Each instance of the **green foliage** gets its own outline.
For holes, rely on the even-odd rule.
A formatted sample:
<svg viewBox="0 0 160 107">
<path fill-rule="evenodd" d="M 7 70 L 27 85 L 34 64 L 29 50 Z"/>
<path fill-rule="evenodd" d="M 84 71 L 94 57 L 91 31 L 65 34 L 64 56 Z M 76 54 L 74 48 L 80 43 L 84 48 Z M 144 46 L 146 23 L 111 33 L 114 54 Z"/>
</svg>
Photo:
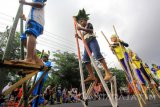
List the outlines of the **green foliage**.
<svg viewBox="0 0 160 107">
<path fill-rule="evenodd" d="M 47 82 L 49 84 L 55 83 L 53 84 L 57 85 L 61 84 L 61 85 L 68 88 L 72 86 L 73 87 L 79 87 L 80 85 L 80 81 L 79 66 L 77 56 L 73 53 L 64 52 L 64 53 L 59 52 L 55 52 L 54 54 L 53 52 L 53 57 L 54 57 L 52 61 L 54 62 L 54 68 L 53 66 L 54 72 L 55 73 L 51 74 L 51 75 Z"/>
<path fill-rule="evenodd" d="M 61 84 L 62 86 L 67 88 L 74 87 L 80 88 L 80 74 L 78 61 L 77 56 L 73 53 L 63 52 L 65 53 L 58 52 L 54 52 L 52 61 L 54 62 L 54 67 L 52 68 L 54 71 L 49 77 L 44 87 L 48 86 L 49 85 L 53 85 L 51 84 L 57 85 Z M 117 84 L 118 88 L 126 86 L 127 84 L 125 76 L 122 70 L 116 68 L 112 68 L 110 69 L 117 77 Z M 85 70 L 85 66 L 83 64 L 83 69 L 85 78 L 86 78 L 88 74 L 86 68 Z M 103 76 L 104 74 L 103 69 L 99 65 L 100 71 L 101 69 Z M 96 78 L 97 77 L 98 77 L 96 73 L 95 71 Z"/>
<path fill-rule="evenodd" d="M 124 71 L 116 68 L 110 68 L 110 70 L 115 76 L 116 74 L 117 84 L 117 88 L 124 87 L 128 86 L 127 85 L 127 81 L 125 77 Z"/>
<path fill-rule="evenodd" d="M 12 45 L 10 47 L 10 57 L 9 55 L 10 59 L 19 59 L 20 57 L 20 34 L 21 33 L 17 32 L 16 31 L 14 39 L 12 41 Z M 1 41 L 0 48 L 0 60 L 2 58 L 3 54 L 4 53 L 8 38 L 9 34 L 9 30 L 8 30 L 1 35 L 0 36 L 1 39 L 4 39 Z"/>
<path fill-rule="evenodd" d="M 1 89 L 10 81 L 14 81 L 14 82 L 18 80 L 19 77 L 14 75 L 16 75 L 16 71 L 18 70 L 5 68 L 0 68 L 0 76 L 1 74 L 0 83 L 1 84 L 0 89 Z M 12 40 L 12 44 L 10 48 L 10 58 L 13 59 L 19 59 L 20 57 L 20 37 L 19 39 L 20 34 L 21 33 L 17 32 L 16 31 L 14 39 Z M 2 39 L 0 45 L 0 59 L 2 59 L 3 54 L 5 50 L 6 45 L 8 38 L 9 30 L 8 30 L 1 35 L 0 36 L 1 39 Z"/>
</svg>

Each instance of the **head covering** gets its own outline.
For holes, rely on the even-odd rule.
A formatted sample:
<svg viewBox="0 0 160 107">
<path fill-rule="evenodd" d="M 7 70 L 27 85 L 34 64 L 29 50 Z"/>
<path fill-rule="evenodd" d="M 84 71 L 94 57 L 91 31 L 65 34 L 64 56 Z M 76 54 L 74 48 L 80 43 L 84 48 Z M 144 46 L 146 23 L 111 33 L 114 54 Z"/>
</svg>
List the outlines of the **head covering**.
<svg viewBox="0 0 160 107">
<path fill-rule="evenodd" d="M 153 68 L 154 67 L 158 66 L 156 64 L 152 64 Z"/>
<path fill-rule="evenodd" d="M 74 16 L 77 22 L 83 19 L 84 20 L 89 20 L 89 15 L 91 14 L 86 14 L 86 12 L 84 8 L 81 10 L 80 9 L 77 15 L 78 16 Z"/>
<path fill-rule="evenodd" d="M 145 63 L 145 67 L 149 67 L 147 63 Z"/>
<path fill-rule="evenodd" d="M 128 53 L 133 51 L 130 49 L 127 50 Z"/>
<path fill-rule="evenodd" d="M 116 37 L 117 39 L 118 36 L 116 34 L 112 34 L 111 37 L 112 38 Z"/>
<path fill-rule="evenodd" d="M 49 55 L 48 54 L 44 54 L 43 57 L 44 58 L 49 58 Z"/>
</svg>

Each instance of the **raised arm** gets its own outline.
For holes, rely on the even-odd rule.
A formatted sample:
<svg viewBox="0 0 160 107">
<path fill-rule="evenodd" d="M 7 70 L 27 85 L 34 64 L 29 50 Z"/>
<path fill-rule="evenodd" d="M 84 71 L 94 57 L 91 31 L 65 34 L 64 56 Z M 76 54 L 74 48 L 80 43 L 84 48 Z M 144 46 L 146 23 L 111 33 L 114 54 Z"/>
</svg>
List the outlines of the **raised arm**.
<svg viewBox="0 0 160 107">
<path fill-rule="evenodd" d="M 91 33 L 92 35 L 93 31 L 93 27 L 91 23 L 88 23 L 88 24 L 87 28 L 85 28 L 78 26 L 77 27 L 78 30 L 82 30 L 88 33 Z"/>
<path fill-rule="evenodd" d="M 121 41 L 120 42 L 123 46 L 128 47 L 129 46 L 128 43 Z"/>
<path fill-rule="evenodd" d="M 19 0 L 19 4 L 20 3 L 24 5 L 28 5 L 36 8 L 42 8 L 46 5 L 44 3 L 38 2 L 27 2 L 24 0 Z"/>
</svg>

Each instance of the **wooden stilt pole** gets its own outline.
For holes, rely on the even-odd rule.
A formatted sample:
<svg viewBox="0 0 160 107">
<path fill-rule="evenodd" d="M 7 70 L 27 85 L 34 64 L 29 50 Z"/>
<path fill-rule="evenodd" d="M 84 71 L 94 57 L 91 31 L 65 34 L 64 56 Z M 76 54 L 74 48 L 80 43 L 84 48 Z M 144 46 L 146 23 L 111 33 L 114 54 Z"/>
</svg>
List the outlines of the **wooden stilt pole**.
<svg viewBox="0 0 160 107">
<path fill-rule="evenodd" d="M 79 63 L 80 75 L 81 79 L 82 93 L 84 102 L 86 102 L 87 98 L 85 85 L 84 82 L 84 77 L 82 63 L 81 59 L 80 48 L 78 38 L 79 37 L 76 37 L 76 41 L 77 51 Z M 74 21 L 75 34 L 78 35 L 77 30 L 77 23 Z M 89 104 L 85 103 L 82 102 L 84 106 L 85 107 L 89 106 L 87 105 Z M 74 17 L 73 19 L 75 20 Z"/>
</svg>

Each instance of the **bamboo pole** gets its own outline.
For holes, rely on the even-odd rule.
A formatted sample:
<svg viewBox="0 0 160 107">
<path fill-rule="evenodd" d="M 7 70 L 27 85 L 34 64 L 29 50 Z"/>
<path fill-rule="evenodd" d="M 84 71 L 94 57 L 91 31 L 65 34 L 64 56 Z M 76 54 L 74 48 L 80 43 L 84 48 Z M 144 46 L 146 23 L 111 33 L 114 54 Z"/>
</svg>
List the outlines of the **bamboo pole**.
<svg viewBox="0 0 160 107">
<path fill-rule="evenodd" d="M 9 35 L 7 43 L 6 48 L 4 52 L 2 60 L 3 59 L 4 60 L 5 59 L 9 59 L 10 50 L 11 44 L 12 46 L 12 41 L 13 41 L 17 26 L 18 25 L 18 21 L 22 13 L 22 10 L 23 6 L 24 5 L 20 4 L 18 10 L 14 21 L 11 29 Z"/>
<path fill-rule="evenodd" d="M 28 80 L 37 73 L 38 73 L 38 71 L 34 71 L 30 74 L 29 74 L 23 78 L 21 79 L 13 85 L 8 89 L 1 94 L 6 95 L 7 95 L 11 92 L 16 88 L 21 85 L 26 81 Z"/>
<path fill-rule="evenodd" d="M 81 59 L 80 48 L 78 38 L 76 35 L 76 41 L 77 51 L 79 63 L 80 74 L 81 80 L 82 91 L 83 99 L 86 100 L 87 100 L 86 91 L 85 85 L 84 82 L 84 77 L 82 63 Z M 77 23 L 74 21 L 75 34 L 78 35 L 77 28 Z M 74 17 L 73 18 L 75 21 Z"/>
</svg>

